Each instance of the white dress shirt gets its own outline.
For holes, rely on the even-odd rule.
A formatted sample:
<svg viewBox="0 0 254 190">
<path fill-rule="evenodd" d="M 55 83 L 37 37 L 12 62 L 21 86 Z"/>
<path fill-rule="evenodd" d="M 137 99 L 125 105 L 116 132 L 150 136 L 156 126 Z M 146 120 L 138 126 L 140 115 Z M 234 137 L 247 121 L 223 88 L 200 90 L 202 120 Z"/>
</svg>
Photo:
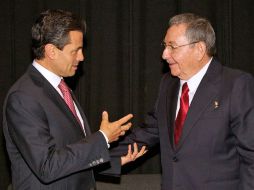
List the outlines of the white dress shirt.
<svg viewBox="0 0 254 190">
<path fill-rule="evenodd" d="M 187 81 L 183 80 L 180 80 L 180 86 L 178 96 L 177 106 L 176 113 L 178 113 L 178 112 L 180 108 L 180 98 L 183 84 L 186 82 L 187 82 L 189 90 L 188 94 L 189 96 L 189 105 L 190 105 L 192 100 L 199 85 L 202 79 L 207 71 L 208 68 L 211 62 L 212 58 L 211 58 L 208 63 L 204 65 L 202 69 L 188 80 Z M 177 118 L 177 114 L 176 115 Z"/>
<path fill-rule="evenodd" d="M 57 91 L 61 96 L 63 99 L 63 95 L 61 91 L 58 87 L 62 78 L 47 69 L 38 63 L 34 60 L 32 64 L 48 81 Z M 81 126 L 85 135 L 86 135 L 84 126 L 84 122 L 78 109 L 74 101 L 73 101 L 76 112 L 79 119 L 82 125 L 83 126 Z M 109 143 L 108 143 L 109 141 L 106 135 L 103 131 L 99 130 L 103 135 L 107 143 L 107 146 L 110 147 Z"/>
<path fill-rule="evenodd" d="M 63 99 L 63 95 L 62 93 L 58 87 L 59 83 L 60 84 L 62 77 L 60 77 L 52 72 L 48 70 L 44 67 L 35 61 L 33 61 L 32 65 L 45 77 L 48 81 L 57 91 L 61 96 Z M 85 133 L 84 127 L 84 123 L 80 113 L 74 101 L 73 101 L 75 109 L 75 110 L 80 121 L 81 122 L 84 133 Z"/>
</svg>

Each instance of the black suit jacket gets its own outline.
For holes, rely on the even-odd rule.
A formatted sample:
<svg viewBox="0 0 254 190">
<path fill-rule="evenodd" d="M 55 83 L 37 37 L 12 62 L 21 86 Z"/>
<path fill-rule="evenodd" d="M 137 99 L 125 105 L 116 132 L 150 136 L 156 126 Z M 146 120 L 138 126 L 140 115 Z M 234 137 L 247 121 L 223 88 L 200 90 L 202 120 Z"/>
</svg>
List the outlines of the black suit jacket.
<svg viewBox="0 0 254 190">
<path fill-rule="evenodd" d="M 27 71 L 12 87 L 9 91 L 4 104 L 3 126 L 7 149 L 11 163 L 13 189 L 18 190 L 30 189 L 33 190 L 47 189 L 58 190 L 87 190 L 94 186 L 95 182 L 92 167 L 109 161 L 110 159 L 106 142 L 102 134 L 98 132 L 91 134 L 87 120 L 79 104 L 75 101 L 83 119 L 87 136 L 85 137 L 83 132 L 77 121 L 60 95 L 48 81 L 31 65 Z"/>
<path fill-rule="evenodd" d="M 162 190 L 254 190 L 254 81 L 251 75 L 238 70 L 234 70 L 223 66 L 217 61 L 213 59 L 195 94 L 190 106 L 184 126 L 182 135 L 178 146 L 176 148 L 173 140 L 175 116 L 179 87 L 180 83 L 179 79 L 167 74 L 163 76 L 161 83 L 158 98 L 154 110 L 147 114 L 144 127 L 135 129 L 122 143 L 124 145 L 134 141 L 151 146 L 159 142 L 161 151 L 162 177 Z M 127 150 L 120 147 L 112 151 L 112 155 L 116 155 L 123 150 Z"/>
</svg>

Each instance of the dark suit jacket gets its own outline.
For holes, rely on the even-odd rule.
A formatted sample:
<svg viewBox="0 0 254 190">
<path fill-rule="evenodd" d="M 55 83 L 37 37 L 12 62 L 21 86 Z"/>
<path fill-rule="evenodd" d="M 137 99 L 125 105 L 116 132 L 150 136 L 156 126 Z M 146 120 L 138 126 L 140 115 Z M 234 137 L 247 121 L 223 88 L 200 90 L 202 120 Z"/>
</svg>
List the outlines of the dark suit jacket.
<svg viewBox="0 0 254 190">
<path fill-rule="evenodd" d="M 87 136 L 85 137 L 83 132 L 77 121 L 59 94 L 49 82 L 31 65 L 27 71 L 12 87 L 9 91 L 4 104 L 3 126 L 7 149 L 11 163 L 13 189 L 18 190 L 30 189 L 33 190 L 48 189 L 57 190 L 87 190 L 94 186 L 95 182 L 93 174 L 92 167 L 109 161 L 110 159 L 106 142 L 102 134 L 98 132 L 91 134 L 87 120 L 78 102 L 74 99 L 83 119 Z"/>
<path fill-rule="evenodd" d="M 161 151 L 162 177 L 162 190 L 254 190 L 254 81 L 251 75 L 238 70 L 235 70 L 224 67 L 217 61 L 213 59 L 195 94 L 190 106 L 184 126 L 182 135 L 178 147 L 174 147 L 174 141 L 173 137 L 175 116 L 179 86 L 179 79 L 167 74 L 163 76 L 157 101 L 154 110 L 147 115 L 144 127 L 137 129 L 121 143 L 123 144 L 129 143 L 135 141 L 151 146 L 159 142 Z M 120 148 L 112 151 L 112 155 L 117 155 Z"/>
</svg>

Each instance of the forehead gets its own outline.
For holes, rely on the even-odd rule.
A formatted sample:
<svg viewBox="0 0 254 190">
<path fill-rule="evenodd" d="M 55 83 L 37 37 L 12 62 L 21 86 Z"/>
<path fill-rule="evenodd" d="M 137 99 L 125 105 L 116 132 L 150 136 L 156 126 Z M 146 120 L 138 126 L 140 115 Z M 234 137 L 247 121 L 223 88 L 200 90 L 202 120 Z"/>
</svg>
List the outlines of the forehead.
<svg viewBox="0 0 254 190">
<path fill-rule="evenodd" d="M 185 41 L 186 41 L 185 33 L 186 29 L 187 26 L 184 24 L 176 24 L 178 25 L 174 25 L 169 28 L 168 28 L 164 41 L 168 43 L 170 42 Z"/>
<path fill-rule="evenodd" d="M 70 31 L 69 34 L 70 43 L 73 44 L 78 44 L 83 43 L 83 33 L 80 31 Z"/>
</svg>

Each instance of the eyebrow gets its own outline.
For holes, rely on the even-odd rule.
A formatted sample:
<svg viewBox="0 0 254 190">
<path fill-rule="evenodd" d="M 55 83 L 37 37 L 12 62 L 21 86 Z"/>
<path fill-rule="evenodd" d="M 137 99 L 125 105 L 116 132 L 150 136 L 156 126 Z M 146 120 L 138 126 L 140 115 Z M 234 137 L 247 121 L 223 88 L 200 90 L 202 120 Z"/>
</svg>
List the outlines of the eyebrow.
<svg viewBox="0 0 254 190">
<path fill-rule="evenodd" d="M 177 43 L 174 41 L 170 41 L 168 42 L 167 43 Z M 166 43 L 166 42 L 167 41 L 163 40 L 165 43 Z"/>
<path fill-rule="evenodd" d="M 72 51 L 77 51 L 81 49 L 82 51 L 83 47 L 84 46 L 81 46 L 76 48 Z"/>
<path fill-rule="evenodd" d="M 166 44 L 173 45 L 177 45 L 177 43 L 173 41 L 169 41 L 169 42 L 162 41 Z"/>
</svg>

